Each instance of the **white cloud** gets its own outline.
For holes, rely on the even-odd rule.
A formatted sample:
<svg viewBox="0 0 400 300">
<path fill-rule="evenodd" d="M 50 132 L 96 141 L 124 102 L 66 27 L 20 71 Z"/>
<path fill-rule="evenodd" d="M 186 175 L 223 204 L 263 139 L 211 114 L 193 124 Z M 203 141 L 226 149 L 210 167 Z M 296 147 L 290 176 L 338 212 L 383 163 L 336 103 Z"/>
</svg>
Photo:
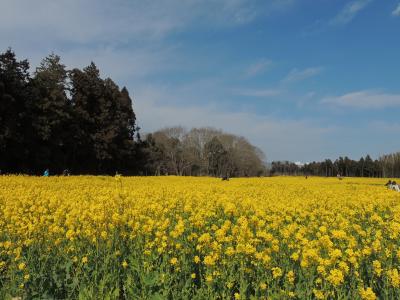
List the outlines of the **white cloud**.
<svg viewBox="0 0 400 300">
<path fill-rule="evenodd" d="M 297 120 L 293 119 L 281 119 L 270 116 L 264 116 L 250 112 L 239 112 L 224 110 L 215 105 L 174 105 L 165 101 L 165 96 L 170 94 L 170 90 L 149 86 L 136 92 L 134 102 L 134 109 L 137 114 L 139 125 L 146 130 L 142 133 L 153 131 L 164 127 L 181 125 L 188 128 L 194 127 L 211 126 L 235 134 L 245 136 L 252 143 L 264 151 L 268 161 L 277 160 L 302 161 L 302 162 L 323 160 L 327 158 L 335 159 L 342 155 L 357 159 L 368 154 L 375 158 L 382 154 L 398 151 L 400 144 L 400 139 L 393 138 L 393 134 L 399 133 L 400 123 L 389 123 L 385 121 L 379 122 L 368 120 L 349 126 L 345 124 L 333 125 L 325 119 L 323 123 L 310 119 Z"/>
<path fill-rule="evenodd" d="M 268 116 L 264 116 L 249 112 L 239 112 L 224 110 L 214 104 L 204 105 L 173 105 L 168 97 L 174 97 L 173 93 L 166 88 L 148 86 L 148 87 L 136 90 L 134 102 L 134 109 L 137 114 L 139 125 L 148 132 L 164 127 L 181 125 L 189 128 L 194 127 L 211 126 L 235 134 L 245 136 L 255 145 L 261 148 L 265 153 L 269 161 L 282 159 L 297 160 L 309 160 L 315 158 L 316 153 L 324 155 L 325 135 L 334 129 L 327 127 L 321 127 L 307 120 L 290 120 L 278 119 Z M 292 151 L 294 146 L 297 151 Z"/>
<path fill-rule="evenodd" d="M 307 68 L 303 70 L 293 69 L 292 69 L 289 73 L 282 81 L 282 82 L 287 83 L 295 82 L 304 80 L 308 78 L 313 77 L 319 74 L 320 74 L 323 69 L 322 67 L 313 67 L 311 68 Z"/>
<path fill-rule="evenodd" d="M 275 0 L 265 3 L 246 0 L 188 0 L 184 1 L 178 0 L 156 0 L 152 1 L 132 0 L 128 1 L 120 0 L 113 1 L 99 0 L 42 0 L 38 1 L 24 0 L 14 0 L 3 3 L 0 21 L 0 38 L 10 42 L 14 40 L 16 34 L 20 40 L 23 35 L 31 42 L 39 41 L 48 45 L 57 41 L 87 44 L 95 42 L 108 44 L 119 43 L 126 44 L 133 40 L 159 39 L 172 32 L 184 30 L 191 26 L 199 25 L 203 27 L 230 27 L 250 22 L 260 15 L 268 14 L 288 6 L 292 1 L 283 1 Z"/>
<path fill-rule="evenodd" d="M 117 81 L 117 82 L 128 79 L 131 81 L 143 78 L 153 74 L 169 71 L 177 67 L 178 61 L 173 47 L 165 47 L 161 49 L 158 47 L 128 48 L 129 49 L 109 47 L 99 47 L 95 48 L 78 48 L 67 51 L 61 50 L 56 53 L 61 56 L 62 62 L 70 68 L 81 68 L 88 65 L 93 60 L 99 68 L 103 77 L 110 77 Z"/>
<path fill-rule="evenodd" d="M 392 15 L 395 16 L 400 16 L 400 3 L 399 3 L 396 8 L 392 11 Z"/>
<path fill-rule="evenodd" d="M 170 34 L 188 31 L 193 28 L 202 29 L 218 29 L 243 25 L 261 16 L 266 16 L 288 9 L 295 0 L 272 0 L 267 2 L 248 0 L 167 0 L 144 1 L 140 0 L 117 0 L 113 1 L 99 0 L 42 0 L 38 1 L 24 0 L 3 1 L 1 7 L 0 30 L 0 52 L 11 46 L 19 58 L 28 58 L 32 66 L 36 66 L 42 58 L 52 52 L 59 54 L 68 67 L 81 67 L 93 61 L 98 64 L 103 74 L 119 80 L 123 76 L 136 78 L 155 74 L 167 70 L 184 70 L 197 67 L 201 58 L 188 60 L 184 48 L 186 42 L 169 40 Z M 263 60 L 249 70 L 249 75 L 261 72 L 267 68 L 268 60 Z M 203 63 L 199 68 L 205 67 Z M 210 58 L 206 62 L 210 64 Z"/>
<path fill-rule="evenodd" d="M 345 7 L 331 20 L 330 24 L 333 25 L 344 25 L 352 21 L 354 17 L 356 17 L 359 12 L 366 8 L 368 4 L 369 4 L 374 0 L 355 0 L 345 5 Z"/>
<path fill-rule="evenodd" d="M 396 107 L 400 106 L 400 94 L 390 94 L 377 92 L 375 91 L 366 90 L 364 91 L 358 91 L 350 93 L 345 94 L 341 96 L 324 98 L 321 103 L 344 107 L 349 107 L 365 109 L 381 109 L 391 107 Z"/>
<path fill-rule="evenodd" d="M 247 77 L 251 77 L 261 73 L 264 72 L 271 67 L 273 63 L 272 62 L 271 60 L 263 59 L 259 61 L 253 64 L 252 64 L 246 69 L 245 74 Z"/>
</svg>

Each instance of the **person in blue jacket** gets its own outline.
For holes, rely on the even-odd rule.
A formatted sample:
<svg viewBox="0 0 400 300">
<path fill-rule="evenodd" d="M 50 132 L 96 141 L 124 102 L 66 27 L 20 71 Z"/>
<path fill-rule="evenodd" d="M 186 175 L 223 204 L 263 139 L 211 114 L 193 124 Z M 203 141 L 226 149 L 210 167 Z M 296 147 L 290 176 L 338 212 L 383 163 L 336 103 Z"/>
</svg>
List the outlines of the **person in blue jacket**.
<svg viewBox="0 0 400 300">
<path fill-rule="evenodd" d="M 43 176 L 48 177 L 49 175 L 49 169 L 46 169 L 43 174 Z"/>
</svg>

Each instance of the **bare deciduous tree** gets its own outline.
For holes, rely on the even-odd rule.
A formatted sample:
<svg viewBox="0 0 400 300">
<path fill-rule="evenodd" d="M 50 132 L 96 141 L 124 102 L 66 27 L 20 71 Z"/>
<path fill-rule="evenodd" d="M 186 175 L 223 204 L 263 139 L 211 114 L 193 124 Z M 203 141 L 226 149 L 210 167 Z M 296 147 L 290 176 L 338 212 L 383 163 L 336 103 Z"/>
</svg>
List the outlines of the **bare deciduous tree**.
<svg viewBox="0 0 400 300">
<path fill-rule="evenodd" d="M 216 176 L 258 176 L 265 173 L 265 169 L 263 161 L 264 155 L 261 150 L 249 143 L 245 138 L 229 134 L 224 133 L 220 130 L 208 127 L 204 128 L 194 128 L 189 131 L 182 127 L 170 127 L 158 131 L 148 136 L 152 141 L 154 145 L 154 149 L 158 149 L 161 154 L 158 162 L 154 165 L 167 167 L 162 173 L 167 174 L 201 176 L 207 175 Z M 157 170 L 162 170 L 159 166 Z"/>
</svg>

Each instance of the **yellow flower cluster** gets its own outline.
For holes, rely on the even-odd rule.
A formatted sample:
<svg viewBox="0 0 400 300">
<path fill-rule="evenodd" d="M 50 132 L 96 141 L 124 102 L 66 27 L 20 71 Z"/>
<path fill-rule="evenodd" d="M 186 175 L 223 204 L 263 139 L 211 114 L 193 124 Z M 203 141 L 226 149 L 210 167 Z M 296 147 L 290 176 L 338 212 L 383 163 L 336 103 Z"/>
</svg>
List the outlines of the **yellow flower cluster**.
<svg viewBox="0 0 400 300">
<path fill-rule="evenodd" d="M 170 177 L 103 177 L 79 176 L 46 178 L 22 176 L 0 176 L 0 298 L 15 296 L 29 298 L 39 295 L 54 298 L 119 298 L 122 294 L 127 298 L 162 296 L 168 298 L 205 298 L 246 299 L 252 297 L 278 299 L 400 299 L 400 194 L 385 189 L 385 179 L 320 178 L 286 177 L 235 179 L 224 181 L 212 178 Z"/>
</svg>

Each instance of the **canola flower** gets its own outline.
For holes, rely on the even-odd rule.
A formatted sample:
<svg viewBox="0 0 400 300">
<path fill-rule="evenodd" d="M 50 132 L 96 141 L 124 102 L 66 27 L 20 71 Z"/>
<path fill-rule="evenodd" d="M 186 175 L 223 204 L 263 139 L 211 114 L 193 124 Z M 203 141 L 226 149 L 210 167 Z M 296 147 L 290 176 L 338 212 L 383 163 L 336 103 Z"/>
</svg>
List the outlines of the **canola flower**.
<svg viewBox="0 0 400 300">
<path fill-rule="evenodd" d="M 212 178 L 170 177 L 118 177 L 86 176 L 54 177 L 0 176 L 0 300 L 19 296 L 25 299 L 42 298 L 69 299 L 183 299 L 325 299 L 400 299 L 400 194 L 384 189 L 385 179 L 349 178 L 339 181 L 335 178 L 315 178 L 291 177 L 232 179 L 228 182 Z"/>
<path fill-rule="evenodd" d="M 360 295 L 363 300 L 375 300 L 377 299 L 375 294 L 371 288 L 369 287 L 365 289 L 361 288 L 360 291 Z"/>
</svg>

